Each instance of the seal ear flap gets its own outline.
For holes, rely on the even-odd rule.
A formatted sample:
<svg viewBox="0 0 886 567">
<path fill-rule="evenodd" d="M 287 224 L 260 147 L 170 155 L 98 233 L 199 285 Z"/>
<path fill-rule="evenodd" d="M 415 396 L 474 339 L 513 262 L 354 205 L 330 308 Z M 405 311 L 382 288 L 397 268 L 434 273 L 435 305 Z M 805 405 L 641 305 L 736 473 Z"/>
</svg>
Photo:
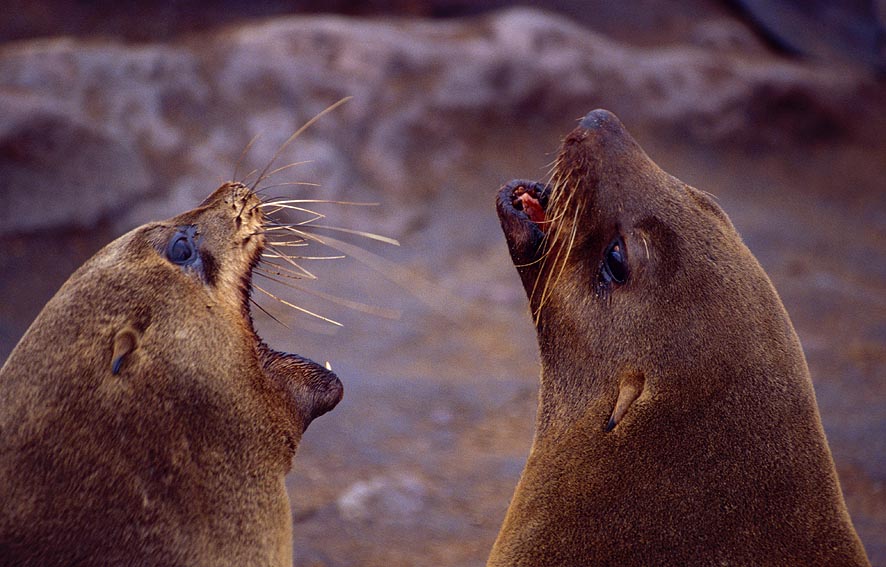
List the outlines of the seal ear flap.
<svg viewBox="0 0 886 567">
<path fill-rule="evenodd" d="M 120 371 L 125 357 L 136 349 L 138 345 L 138 340 L 140 335 L 136 330 L 131 327 L 126 327 L 115 334 L 113 343 L 112 366 L 112 374 L 117 375 Z"/>
<path fill-rule="evenodd" d="M 603 428 L 605 432 L 611 432 L 620 422 L 633 402 L 637 399 L 642 392 L 645 384 L 645 377 L 641 372 L 635 371 L 631 371 L 626 373 L 621 377 L 619 385 L 619 391 L 616 403 L 607 425 Z"/>
</svg>

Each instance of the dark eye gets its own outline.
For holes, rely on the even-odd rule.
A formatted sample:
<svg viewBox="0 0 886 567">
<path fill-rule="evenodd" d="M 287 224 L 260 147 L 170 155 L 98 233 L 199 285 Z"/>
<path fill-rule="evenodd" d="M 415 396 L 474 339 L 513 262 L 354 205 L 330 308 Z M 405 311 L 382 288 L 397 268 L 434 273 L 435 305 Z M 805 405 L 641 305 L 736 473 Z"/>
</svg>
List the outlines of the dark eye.
<svg viewBox="0 0 886 567">
<path fill-rule="evenodd" d="M 624 244 L 620 238 L 616 238 L 609 246 L 604 255 L 601 273 L 604 280 L 608 283 L 613 283 L 621 284 L 625 283 L 628 273 L 626 259 L 624 249 Z"/>
<path fill-rule="evenodd" d="M 166 254 L 168 259 L 172 262 L 179 265 L 186 265 L 194 262 L 197 256 L 195 247 L 191 236 L 187 233 L 177 232 L 167 247 Z"/>
</svg>

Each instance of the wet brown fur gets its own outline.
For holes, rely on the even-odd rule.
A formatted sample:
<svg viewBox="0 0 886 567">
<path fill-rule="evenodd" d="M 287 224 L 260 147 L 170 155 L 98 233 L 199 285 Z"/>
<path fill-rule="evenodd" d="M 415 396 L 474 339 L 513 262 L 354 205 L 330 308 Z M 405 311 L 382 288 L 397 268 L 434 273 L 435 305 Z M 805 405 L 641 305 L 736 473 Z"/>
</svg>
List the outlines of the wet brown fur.
<svg viewBox="0 0 886 567">
<path fill-rule="evenodd" d="M 250 275 L 265 243 L 258 197 L 241 184 L 229 183 L 218 189 L 198 208 L 167 221 L 143 225 L 111 243 L 78 269 L 43 309 L 0 371 L 0 565 L 292 565 L 291 512 L 284 479 L 303 432 L 312 418 L 332 408 L 341 397 L 341 384 L 334 374 L 301 357 L 271 351 L 254 333 L 247 303 Z M 204 268 L 199 273 L 173 264 L 164 255 L 165 246 L 178 226 L 196 226 Z"/>
<path fill-rule="evenodd" d="M 498 209 L 508 244 L 535 313 L 542 368 L 536 431 L 532 450 L 487 565 L 608 565 L 870 565 L 848 515 L 820 419 L 807 366 L 796 333 L 771 282 L 716 202 L 656 167 L 610 112 L 594 111 L 564 141 L 554 173 L 548 214 L 554 225 L 546 238 L 510 206 L 509 191 L 524 182 L 514 182 L 500 192 Z M 604 250 L 617 234 L 624 239 L 629 275 L 625 285 L 601 286 L 599 277 Z"/>
</svg>

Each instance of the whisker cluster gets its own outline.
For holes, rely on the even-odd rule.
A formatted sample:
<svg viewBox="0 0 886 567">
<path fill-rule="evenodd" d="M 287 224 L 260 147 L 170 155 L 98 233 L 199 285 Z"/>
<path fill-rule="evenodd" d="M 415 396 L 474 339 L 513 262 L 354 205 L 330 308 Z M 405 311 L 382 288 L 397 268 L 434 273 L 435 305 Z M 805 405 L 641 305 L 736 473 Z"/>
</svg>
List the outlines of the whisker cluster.
<svg viewBox="0 0 886 567">
<path fill-rule="evenodd" d="M 580 202 L 573 207 L 573 198 L 576 192 L 566 190 L 570 185 L 571 172 L 564 175 L 561 167 L 562 163 L 560 156 L 550 165 L 549 178 L 550 194 L 546 213 L 548 229 L 545 233 L 546 251 L 538 260 L 541 264 L 532 292 L 531 297 L 535 298 L 540 289 L 533 315 L 537 324 L 542 309 L 565 271 L 577 234 L 578 221 L 582 212 L 582 207 Z M 567 218 L 572 222 L 564 222 Z M 572 208 L 572 215 L 568 214 Z"/>
<path fill-rule="evenodd" d="M 312 162 L 310 160 L 298 161 L 274 168 L 274 163 L 288 146 L 319 119 L 348 101 L 348 96 L 331 105 L 310 119 L 283 142 L 262 170 L 254 169 L 237 181 L 262 200 L 251 208 L 261 212 L 262 226 L 251 235 L 261 236 L 264 244 L 259 261 L 252 271 L 255 275 L 290 289 L 365 313 L 387 318 L 399 318 L 399 312 L 347 299 L 306 287 L 298 283 L 319 278 L 303 264 L 308 261 L 337 260 L 353 255 L 358 248 L 348 248 L 335 239 L 318 235 L 314 231 L 331 231 L 349 234 L 389 244 L 400 245 L 395 239 L 370 232 L 322 224 L 328 215 L 316 209 L 315 205 L 331 205 L 365 207 L 378 206 L 377 202 L 364 202 L 324 199 L 315 197 L 299 198 L 289 195 L 268 197 L 267 190 L 284 187 L 299 187 L 308 188 L 321 187 L 318 183 L 300 180 L 269 183 L 275 175 Z M 338 327 L 343 326 L 340 322 L 283 298 L 266 288 L 251 282 L 249 286 L 280 305 Z M 246 156 L 260 136 L 256 135 L 248 143 L 237 160 L 234 172 L 234 180 Z M 288 328 L 288 326 L 250 295 L 249 301 L 274 321 Z M 331 253 L 305 253 L 304 247 L 319 246 L 335 251 Z"/>
</svg>

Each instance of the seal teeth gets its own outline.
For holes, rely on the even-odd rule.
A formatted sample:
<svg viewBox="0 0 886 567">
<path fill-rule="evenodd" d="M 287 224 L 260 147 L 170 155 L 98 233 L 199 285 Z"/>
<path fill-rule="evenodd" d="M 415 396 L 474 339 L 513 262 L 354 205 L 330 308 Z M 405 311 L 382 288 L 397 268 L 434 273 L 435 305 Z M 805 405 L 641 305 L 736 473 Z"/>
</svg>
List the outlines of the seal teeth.
<svg viewBox="0 0 886 567">
<path fill-rule="evenodd" d="M 332 367 L 330 362 L 328 361 L 326 361 L 325 364 L 325 368 L 330 371 L 332 371 Z"/>
</svg>

